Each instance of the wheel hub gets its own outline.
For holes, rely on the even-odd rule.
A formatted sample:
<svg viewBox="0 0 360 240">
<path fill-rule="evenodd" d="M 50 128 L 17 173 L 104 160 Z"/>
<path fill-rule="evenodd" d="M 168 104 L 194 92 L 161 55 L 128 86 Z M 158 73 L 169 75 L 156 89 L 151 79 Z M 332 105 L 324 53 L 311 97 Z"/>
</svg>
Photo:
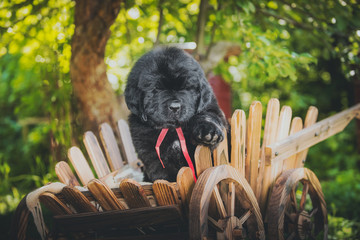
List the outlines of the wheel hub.
<svg viewBox="0 0 360 240">
<path fill-rule="evenodd" d="M 300 239 L 307 239 L 308 236 L 311 236 L 311 234 L 313 227 L 313 223 L 311 222 L 311 218 L 310 214 L 306 211 L 305 210 L 301 212 L 300 211 L 298 218 L 298 231 Z"/>
</svg>

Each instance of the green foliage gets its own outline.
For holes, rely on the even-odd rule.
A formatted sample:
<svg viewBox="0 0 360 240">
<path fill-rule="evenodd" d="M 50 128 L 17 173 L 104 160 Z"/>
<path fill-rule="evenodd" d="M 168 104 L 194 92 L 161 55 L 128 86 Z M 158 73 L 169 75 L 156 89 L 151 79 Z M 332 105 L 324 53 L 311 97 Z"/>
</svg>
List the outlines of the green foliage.
<svg viewBox="0 0 360 240">
<path fill-rule="evenodd" d="M 69 71 L 70 49 L 69 43 L 73 30 L 71 8 L 74 4 L 70 1 L 29 1 L 33 4 L 22 2 L 1 2 L 0 19 L 1 25 L 6 27 L 1 29 L 2 39 L 0 46 L 0 140 L 0 176 L 1 180 L 0 191 L 0 213 L 4 214 L 14 210 L 21 198 L 32 189 L 42 186 L 50 181 L 55 180 L 54 167 L 56 161 L 66 158 L 66 149 L 70 146 L 72 137 L 71 112 L 72 87 L 69 78 Z"/>
<path fill-rule="evenodd" d="M 309 69 L 311 64 L 317 60 L 307 53 L 298 54 L 282 47 L 282 40 L 276 31 L 269 31 L 263 32 L 258 27 L 247 27 L 239 31 L 239 43 L 243 52 L 237 57 L 232 55 L 227 62 L 223 61 L 214 70 L 215 74 L 220 74 L 230 83 L 233 90 L 233 108 L 247 109 L 253 100 L 259 100 L 265 104 L 271 98 L 281 98 L 283 104 L 291 104 L 294 109 L 305 106 L 301 101 L 293 101 L 299 98 L 298 93 L 293 90 L 293 86 L 297 84 L 299 68 Z"/>
<path fill-rule="evenodd" d="M 340 217 L 335 217 L 337 211 L 333 211 L 328 217 L 329 225 L 329 234 L 328 239 L 332 240 L 343 239 L 359 239 L 360 237 L 360 223 Z M 333 203 L 333 208 L 335 208 L 335 206 Z"/>
<path fill-rule="evenodd" d="M 337 177 L 339 173 L 345 171 L 358 169 L 360 157 L 356 150 L 356 141 L 354 138 L 353 132 L 355 131 L 355 122 L 353 122 L 342 132 L 334 136 L 329 138 L 325 141 L 318 144 L 311 148 L 308 155 L 306 163 L 307 168 L 314 169 L 316 174 L 320 179 L 325 180 L 333 180 Z M 353 176 L 351 171 L 347 173 Z M 324 168 L 327 171 L 323 171 Z"/>
<path fill-rule="evenodd" d="M 356 206 L 360 206 L 360 201 L 359 197 L 360 193 L 360 175 L 358 170 L 348 170 L 344 171 L 339 171 L 334 180 L 332 181 L 323 181 L 322 184 L 323 190 L 325 194 L 325 197 L 330 204 L 329 207 L 330 213 L 332 212 L 338 214 L 338 216 L 345 216 L 350 219 L 360 222 L 360 209 Z"/>
</svg>

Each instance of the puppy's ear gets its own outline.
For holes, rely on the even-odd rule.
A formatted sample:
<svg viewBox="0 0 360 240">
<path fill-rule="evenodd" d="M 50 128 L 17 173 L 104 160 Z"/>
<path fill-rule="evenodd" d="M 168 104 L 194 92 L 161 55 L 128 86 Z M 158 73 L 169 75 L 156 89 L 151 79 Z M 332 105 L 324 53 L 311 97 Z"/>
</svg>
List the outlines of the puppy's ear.
<svg viewBox="0 0 360 240">
<path fill-rule="evenodd" d="M 127 106 L 132 113 L 140 117 L 144 118 L 143 115 L 143 108 L 144 110 L 143 103 L 143 94 L 141 90 L 138 86 L 138 77 L 140 77 L 136 74 L 130 73 L 125 90 L 124 95 L 125 95 L 125 99 Z"/>
<path fill-rule="evenodd" d="M 197 113 L 199 113 L 206 109 L 211 103 L 215 97 L 212 89 L 208 81 L 205 77 L 201 77 L 200 84 L 200 97 L 198 106 L 197 111 Z"/>
</svg>

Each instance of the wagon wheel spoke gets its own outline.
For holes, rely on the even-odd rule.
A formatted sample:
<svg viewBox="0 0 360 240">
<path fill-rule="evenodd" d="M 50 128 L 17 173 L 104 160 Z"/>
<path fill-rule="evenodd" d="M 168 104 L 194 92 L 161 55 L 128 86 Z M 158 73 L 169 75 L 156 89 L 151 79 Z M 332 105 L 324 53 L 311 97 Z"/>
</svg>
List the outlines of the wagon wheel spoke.
<svg viewBox="0 0 360 240">
<path fill-rule="evenodd" d="M 221 221 L 223 222 L 219 222 L 212 218 L 213 217 L 208 216 L 208 222 L 210 226 L 214 228 L 217 232 L 224 232 L 226 225 L 224 223 L 226 222 Z"/>
<path fill-rule="evenodd" d="M 225 219 L 227 217 L 227 213 L 225 209 L 223 201 L 220 194 L 218 186 L 216 185 L 213 191 L 213 193 L 215 200 L 218 211 L 221 219 Z"/>
<path fill-rule="evenodd" d="M 309 216 L 310 214 L 310 219 L 312 217 L 317 213 L 318 209 L 319 208 L 315 208 L 310 212 Z"/>
<path fill-rule="evenodd" d="M 228 186 L 227 203 L 227 216 L 234 216 L 235 212 L 235 184 L 232 182 L 230 182 Z"/>
<path fill-rule="evenodd" d="M 242 225 L 248 220 L 252 213 L 251 209 L 250 211 L 249 209 L 246 213 L 239 218 L 239 223 Z"/>
<path fill-rule="evenodd" d="M 305 182 L 303 186 L 302 194 L 300 202 L 300 206 L 299 211 L 302 212 L 304 210 L 306 202 L 307 194 L 309 189 L 309 185 L 308 182 Z"/>
</svg>

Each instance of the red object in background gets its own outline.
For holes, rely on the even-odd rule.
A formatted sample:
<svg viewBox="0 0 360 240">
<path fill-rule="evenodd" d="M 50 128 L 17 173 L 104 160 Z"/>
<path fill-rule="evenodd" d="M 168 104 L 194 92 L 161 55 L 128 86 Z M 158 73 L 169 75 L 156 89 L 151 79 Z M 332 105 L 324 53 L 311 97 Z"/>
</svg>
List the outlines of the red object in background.
<svg viewBox="0 0 360 240">
<path fill-rule="evenodd" d="M 231 118 L 231 113 L 232 109 L 231 104 L 231 88 L 230 86 L 221 76 L 217 75 L 208 75 L 208 80 L 213 89 L 215 95 L 218 101 L 220 107 L 225 114 L 226 118 L 227 119 Z"/>
</svg>

